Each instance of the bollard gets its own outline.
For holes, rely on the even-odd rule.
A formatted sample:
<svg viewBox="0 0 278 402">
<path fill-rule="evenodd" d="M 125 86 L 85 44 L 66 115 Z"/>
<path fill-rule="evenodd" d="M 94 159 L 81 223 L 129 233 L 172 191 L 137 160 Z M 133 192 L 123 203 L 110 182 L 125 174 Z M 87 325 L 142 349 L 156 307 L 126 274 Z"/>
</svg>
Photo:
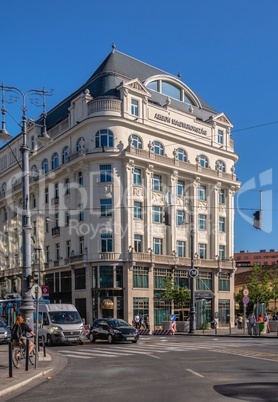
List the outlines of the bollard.
<svg viewBox="0 0 278 402">
<path fill-rule="evenodd" d="M 25 360 L 25 370 L 28 371 L 29 355 L 29 340 L 30 339 L 26 338 L 26 344 L 25 348 L 26 346 L 25 353 L 26 351 L 25 355 L 26 359 Z"/>
<path fill-rule="evenodd" d="M 9 377 L 12 377 L 12 342 L 9 342 L 9 346 L 8 351 L 9 357 L 8 361 L 9 359 Z"/>
</svg>

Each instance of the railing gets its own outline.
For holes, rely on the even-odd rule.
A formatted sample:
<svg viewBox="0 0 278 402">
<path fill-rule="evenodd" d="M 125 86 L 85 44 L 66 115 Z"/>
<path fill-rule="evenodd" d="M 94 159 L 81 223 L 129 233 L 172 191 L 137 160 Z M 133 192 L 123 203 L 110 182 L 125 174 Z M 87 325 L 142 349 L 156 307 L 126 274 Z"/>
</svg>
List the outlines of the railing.
<svg viewBox="0 0 278 402">
<path fill-rule="evenodd" d="M 60 234 L 60 227 L 57 226 L 57 227 L 52 228 L 52 236 L 59 236 Z"/>
<path fill-rule="evenodd" d="M 51 138 L 58 135 L 62 133 L 69 128 L 69 118 L 64 119 L 62 122 L 58 124 L 54 127 L 52 129 L 48 130 L 48 133 Z"/>
<path fill-rule="evenodd" d="M 202 173 L 208 176 L 215 177 L 220 177 L 220 176 L 224 179 L 236 181 L 236 175 L 231 173 L 223 172 L 209 168 L 202 167 L 196 164 L 197 163 L 193 164 L 189 162 L 185 162 L 181 161 L 174 157 L 170 158 L 170 157 L 164 155 L 160 155 L 156 154 L 151 151 L 149 151 L 133 147 L 134 146 L 128 146 L 126 149 L 126 153 L 130 153 L 139 157 L 152 160 L 163 163 L 168 165 L 180 167 L 188 171 Z"/>
<path fill-rule="evenodd" d="M 118 99 L 97 99 L 90 101 L 88 104 L 88 113 L 89 115 L 93 113 L 104 111 L 110 111 L 117 112 L 121 113 L 122 105 L 122 101 Z"/>
</svg>

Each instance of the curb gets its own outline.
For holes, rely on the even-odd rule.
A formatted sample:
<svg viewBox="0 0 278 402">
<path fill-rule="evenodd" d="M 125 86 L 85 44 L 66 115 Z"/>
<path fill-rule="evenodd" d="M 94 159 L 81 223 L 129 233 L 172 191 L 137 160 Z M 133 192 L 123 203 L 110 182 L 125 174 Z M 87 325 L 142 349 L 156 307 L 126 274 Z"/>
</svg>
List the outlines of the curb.
<svg viewBox="0 0 278 402">
<path fill-rule="evenodd" d="M 47 374 L 53 370 L 53 368 L 52 368 L 45 370 L 21 382 L 9 387 L 4 390 L 0 391 L 0 398 L 18 389 L 23 387 L 31 382 L 33 382 L 32 381 L 47 375 Z"/>
</svg>

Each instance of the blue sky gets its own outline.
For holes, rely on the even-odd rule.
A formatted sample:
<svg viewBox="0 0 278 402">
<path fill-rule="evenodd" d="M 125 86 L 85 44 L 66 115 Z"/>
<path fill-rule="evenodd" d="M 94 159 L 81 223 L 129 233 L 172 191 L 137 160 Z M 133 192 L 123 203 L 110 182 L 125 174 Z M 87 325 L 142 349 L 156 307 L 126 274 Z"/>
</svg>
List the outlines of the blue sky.
<svg viewBox="0 0 278 402">
<path fill-rule="evenodd" d="M 117 49 L 122 52 L 173 74 L 181 73 L 183 81 L 218 111 L 226 113 L 234 125 L 232 137 L 235 142 L 235 149 L 241 158 L 235 168 L 238 179 L 243 185 L 243 190 L 235 200 L 235 252 L 242 250 L 256 251 L 273 248 L 277 250 L 278 216 L 277 200 L 278 190 L 277 140 L 278 128 L 277 88 L 278 56 L 277 25 L 278 5 L 277 0 L 258 1 L 252 0 L 201 0 L 197 1 L 176 0 L 172 2 L 147 0 L 134 1 L 120 0 L 108 0 L 104 2 L 93 0 L 49 0 L 45 2 L 37 0 L 11 0 L 0 5 L 1 31 L 1 48 L 0 81 L 6 85 L 15 86 L 24 91 L 33 88 L 53 89 L 55 94 L 47 99 L 47 109 L 49 110 L 86 81 L 111 50 L 111 44 L 115 42 Z M 252 227 L 253 212 L 260 208 L 260 198 L 262 198 L 263 216 L 263 230 L 257 230 Z M 20 112 L 15 118 L 20 120 Z M 32 117 L 38 117 L 39 111 Z"/>
</svg>

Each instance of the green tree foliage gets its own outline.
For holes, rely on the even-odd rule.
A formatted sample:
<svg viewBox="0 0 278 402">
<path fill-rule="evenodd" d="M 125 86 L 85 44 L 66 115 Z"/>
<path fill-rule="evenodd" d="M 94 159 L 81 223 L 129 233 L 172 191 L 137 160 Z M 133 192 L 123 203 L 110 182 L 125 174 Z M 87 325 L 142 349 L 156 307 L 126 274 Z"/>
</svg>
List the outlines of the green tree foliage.
<svg viewBox="0 0 278 402">
<path fill-rule="evenodd" d="M 270 271 L 271 291 L 271 298 L 274 299 L 275 303 L 275 308 L 276 306 L 276 302 L 278 298 L 278 267 L 276 266 Z"/>
<path fill-rule="evenodd" d="M 190 293 L 188 289 L 188 288 L 175 285 L 172 277 L 166 277 L 163 281 L 162 287 L 166 289 L 158 294 L 158 300 L 162 300 L 166 302 L 166 303 L 170 303 L 174 302 L 174 303 L 178 308 L 182 308 L 187 300 L 190 300 Z"/>
</svg>

